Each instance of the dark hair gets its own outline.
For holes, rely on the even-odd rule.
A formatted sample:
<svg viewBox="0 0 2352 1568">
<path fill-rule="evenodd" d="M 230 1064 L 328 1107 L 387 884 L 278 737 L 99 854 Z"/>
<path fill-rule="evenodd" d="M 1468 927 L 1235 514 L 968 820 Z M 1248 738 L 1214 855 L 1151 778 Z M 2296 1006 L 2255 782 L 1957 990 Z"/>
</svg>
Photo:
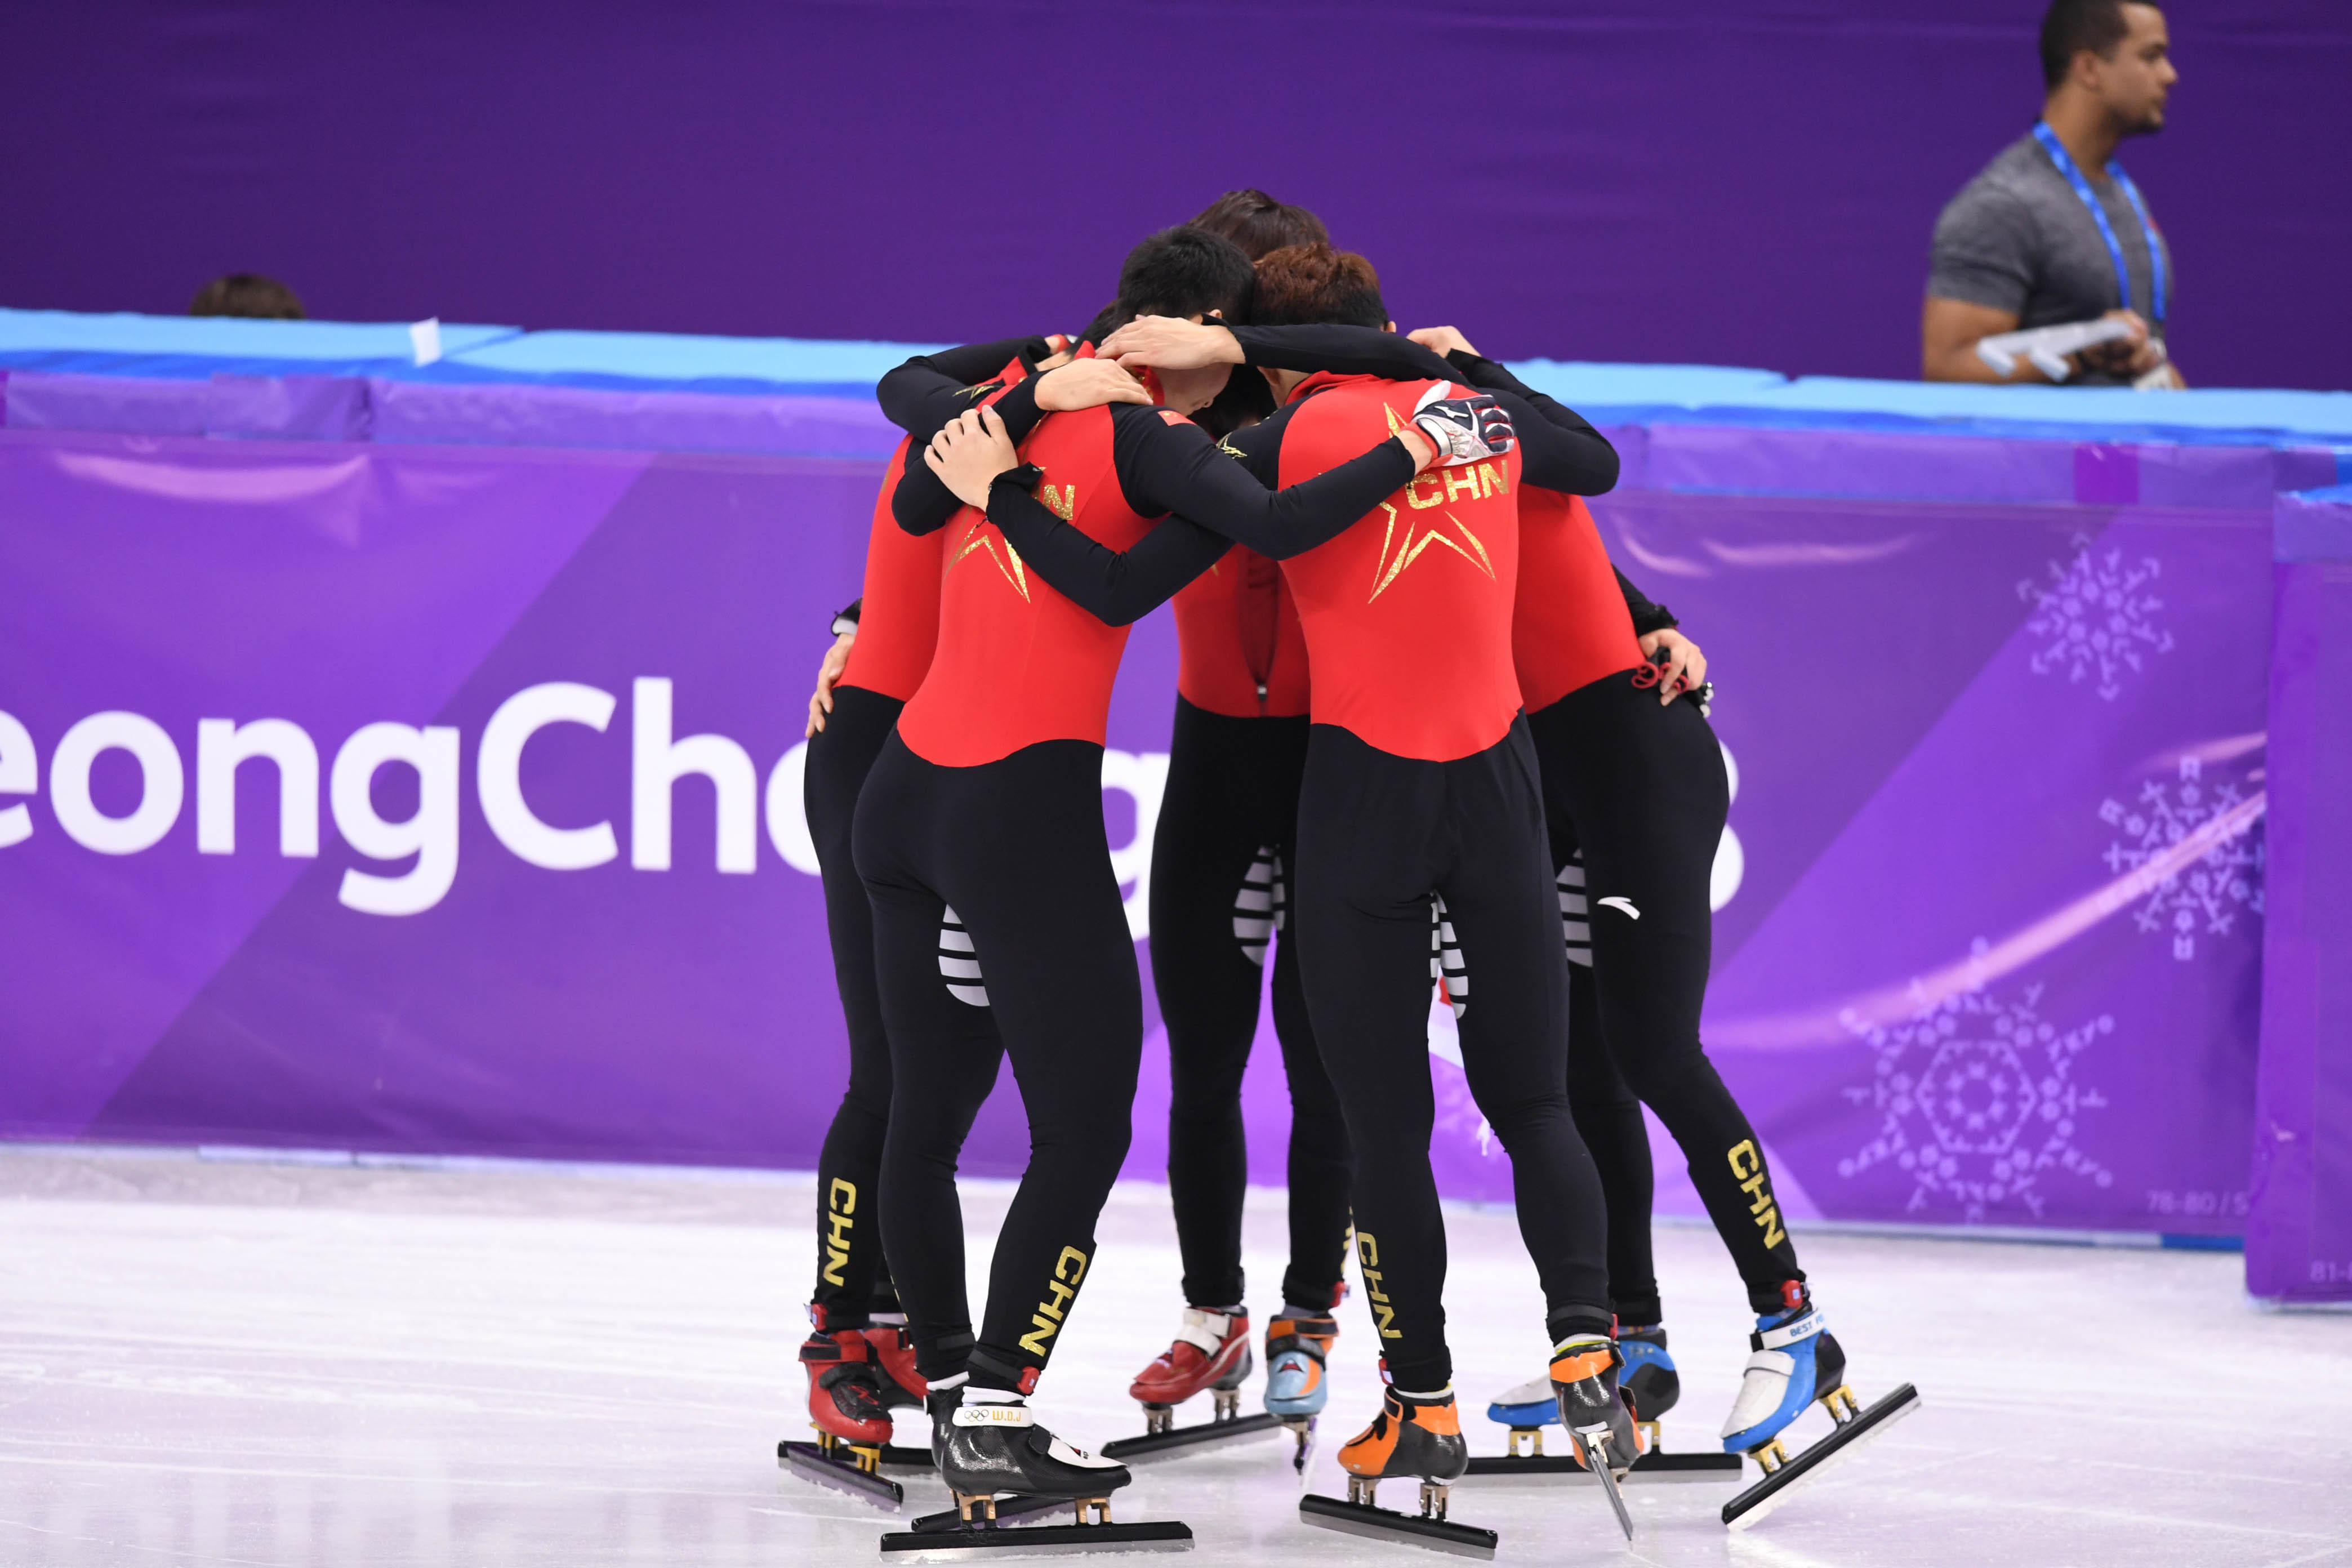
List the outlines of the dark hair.
<svg viewBox="0 0 2352 1568">
<path fill-rule="evenodd" d="M 1356 253 L 1337 251 L 1327 243 L 1288 247 L 1270 253 L 1257 263 L 1257 288 L 1253 321 L 1265 325 L 1329 322 L 1383 328 L 1391 317 L 1381 295 L 1377 272 L 1368 260 Z"/>
<path fill-rule="evenodd" d="M 1259 189 L 1246 188 L 1224 193 L 1191 221 L 1191 226 L 1231 240 L 1254 262 L 1276 249 L 1304 244 L 1330 243 L 1327 227 L 1314 213 L 1301 206 L 1278 202 Z"/>
<path fill-rule="evenodd" d="M 2054 90 L 2068 77 L 2074 56 L 2086 49 L 2104 59 L 2111 58 L 2130 30 L 2122 10 L 2127 0 L 2052 0 L 2042 23 L 2039 47 L 2046 90 Z"/>
<path fill-rule="evenodd" d="M 1121 268 L 1114 326 L 1144 314 L 1186 317 L 1220 310 L 1227 321 L 1238 322 L 1247 319 L 1255 279 L 1250 260 L 1232 241 L 1185 225 L 1156 233 L 1131 249 Z"/>
<path fill-rule="evenodd" d="M 1239 429 L 1269 417 L 1278 407 L 1271 387 L 1263 375 L 1247 370 L 1231 374 L 1224 386 L 1208 406 L 1192 415 L 1192 422 L 1219 440 Z"/>
<path fill-rule="evenodd" d="M 189 315 L 297 320 L 305 319 L 305 310 L 292 289 L 274 279 L 253 273 L 231 273 L 214 279 L 200 288 L 188 310 Z"/>
</svg>

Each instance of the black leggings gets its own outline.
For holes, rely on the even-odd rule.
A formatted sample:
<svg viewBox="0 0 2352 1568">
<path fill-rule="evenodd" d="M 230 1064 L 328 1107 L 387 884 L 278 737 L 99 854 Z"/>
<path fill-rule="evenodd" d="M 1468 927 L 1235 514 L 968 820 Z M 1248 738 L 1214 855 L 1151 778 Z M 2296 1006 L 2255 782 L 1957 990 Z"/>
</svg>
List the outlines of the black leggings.
<svg viewBox="0 0 2352 1568">
<path fill-rule="evenodd" d="M 1337 726 L 1313 727 L 1302 790 L 1296 918 L 1316 1036 L 1342 1106 L 1354 1152 L 1353 1206 L 1365 1291 L 1393 1384 L 1410 1392 L 1437 1391 L 1451 1380 L 1441 1300 L 1446 1268 L 1444 1229 L 1428 1154 L 1434 1118 L 1426 1024 L 1432 1002 L 1432 897 L 1441 898 L 1467 968 L 1468 990 L 1460 1029 L 1465 1072 L 1478 1107 L 1512 1157 L 1517 1220 L 1547 1298 L 1547 1331 L 1554 1335 L 1610 1328 L 1602 1189 L 1570 1111 L 1567 1090 L 1567 978 L 1555 888 L 1543 868 L 1544 819 L 1535 757 L 1522 720 L 1497 744 L 1465 759 L 1439 763 L 1383 753 Z"/>
<path fill-rule="evenodd" d="M 1636 688 L 1630 671 L 1589 683 L 1531 717 L 1570 953 L 1589 940 L 1590 968 L 1573 964 L 1570 1095 L 1608 1192 L 1611 1281 L 1615 1310 L 1628 1325 L 1662 1321 L 1651 1246 L 1650 1210 L 1654 1181 L 1642 1104 L 1654 1110 L 1685 1152 L 1691 1176 L 1759 1313 L 1781 1307 L 1783 1281 L 1803 1281 L 1753 1129 L 1704 1052 L 1698 1031 L 1711 955 L 1710 873 L 1729 806 L 1727 776 L 1715 732 L 1687 698 L 1661 708 L 1655 688 Z"/>
<path fill-rule="evenodd" d="M 1129 1147 L 1142 1032 L 1139 973 L 1102 823 L 1100 746 L 1078 741 L 1041 742 L 984 766 L 943 767 L 917 757 L 894 732 L 878 756 L 856 810 L 855 858 L 873 906 L 877 967 L 895 1079 L 882 1174 L 885 1237 L 923 1375 L 937 1381 L 970 1369 L 981 1384 L 1018 1387 L 1044 1367 L 1095 1257 L 1094 1226 Z M 974 1346 L 965 1282 L 964 1232 L 955 1182 L 958 1157 L 973 1119 L 993 1085 L 1000 1055 L 1010 1058 L 1030 1122 L 1031 1157 L 996 1242 L 986 1311 Z"/>
<path fill-rule="evenodd" d="M 838 685 L 826 727 L 809 740 L 805 759 L 804 811 L 820 867 L 836 983 L 847 1027 L 850 1064 L 848 1087 L 825 1137 L 818 1162 L 816 1283 L 812 1300 L 827 1329 L 863 1327 L 873 1310 L 896 1310 L 898 1305 L 883 1251 L 878 1215 L 878 1178 L 891 1093 L 889 1053 L 876 977 L 871 908 L 851 856 L 852 824 L 858 795 L 904 703 L 866 689 Z"/>
<path fill-rule="evenodd" d="M 1262 966 L 1270 947 L 1274 952 L 1273 1011 L 1294 1113 L 1288 1155 L 1289 1265 L 1283 1282 L 1284 1302 L 1328 1309 L 1341 1277 L 1349 1220 L 1349 1166 L 1345 1125 L 1309 1027 L 1295 943 L 1281 927 L 1294 855 L 1298 795 L 1307 745 L 1307 718 L 1239 718 L 1206 712 L 1178 698 L 1169 773 L 1152 845 L 1150 937 L 1155 990 L 1168 1035 L 1171 1073 L 1168 1171 L 1189 1305 L 1226 1308 L 1244 1301 L 1240 1237 L 1248 1163 L 1240 1092 L 1258 1020 Z"/>
</svg>

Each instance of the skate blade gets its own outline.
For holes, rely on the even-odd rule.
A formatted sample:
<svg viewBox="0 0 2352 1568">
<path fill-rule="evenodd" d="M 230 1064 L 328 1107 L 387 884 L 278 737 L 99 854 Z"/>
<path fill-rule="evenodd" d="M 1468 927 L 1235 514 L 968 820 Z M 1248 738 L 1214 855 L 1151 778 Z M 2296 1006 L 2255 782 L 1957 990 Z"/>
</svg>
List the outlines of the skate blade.
<svg viewBox="0 0 2352 1568">
<path fill-rule="evenodd" d="M 1583 1434 L 1573 1431 L 1570 1434 L 1572 1442 L 1587 1461 L 1586 1471 L 1599 1485 L 1616 1517 L 1626 1540 L 1630 1542 L 1634 1538 L 1634 1526 L 1613 1472 L 1607 1463 L 1604 1444 L 1596 1447 L 1589 1443 Z"/>
<path fill-rule="evenodd" d="M 1101 1552 L 1188 1552 L 1195 1545 L 1190 1528 L 1180 1521 L 1163 1521 L 1137 1523 L 1073 1524 L 1008 1528 L 961 1525 L 951 1530 L 892 1532 L 881 1536 L 880 1550 L 885 1557 L 897 1562 L 950 1562 L 988 1557 L 1048 1556 Z M 1006 1516 L 1005 1505 L 999 1503 L 999 1521 Z M 1069 1500 L 1057 1500 L 1057 1506 L 1070 1507 Z"/>
<path fill-rule="evenodd" d="M 1500 1537 L 1493 1531 L 1312 1494 L 1301 1498 L 1299 1508 L 1302 1523 L 1360 1537 L 1418 1547 L 1437 1552 L 1485 1560 L 1494 1559 Z"/>
<path fill-rule="evenodd" d="M 898 1483 L 826 1457 L 815 1445 L 786 1441 L 778 1445 L 779 1466 L 800 1478 L 845 1493 L 888 1512 L 898 1512 L 903 1504 L 904 1493 Z"/>
<path fill-rule="evenodd" d="M 995 1518 L 1000 1523 L 1075 1507 L 1077 1494 L 1008 1494 L 995 1499 Z M 953 1532 L 967 1528 L 959 1509 L 951 1508 L 942 1511 L 919 1516 L 912 1521 L 910 1530 L 917 1533 Z"/>
<path fill-rule="evenodd" d="M 1915 1387 L 1907 1383 L 1863 1411 L 1857 1417 L 1825 1436 L 1725 1505 L 1721 1517 L 1726 1526 L 1736 1531 L 1750 1528 L 1778 1508 L 1794 1486 L 1849 1454 L 1896 1421 L 1920 1408 L 1922 1402 Z"/>
<path fill-rule="evenodd" d="M 1625 1479 L 1627 1484 L 1639 1483 L 1645 1489 L 1658 1484 L 1728 1483 L 1738 1481 L 1744 1467 L 1740 1455 L 1703 1452 L 1665 1453 L 1654 1450 L 1637 1458 Z M 1591 1481 L 1592 1473 L 1570 1455 L 1475 1456 L 1470 1458 L 1465 1479 L 1560 1478 L 1571 1482 Z"/>
<path fill-rule="evenodd" d="M 1310 1483 L 1318 1447 L 1318 1419 L 1315 1416 L 1303 1417 L 1303 1426 L 1297 1425 L 1302 1418 L 1295 1417 L 1285 1418 L 1284 1425 L 1293 1432 L 1297 1444 L 1293 1458 L 1294 1469 L 1302 1493 Z"/>
<path fill-rule="evenodd" d="M 1221 1444 L 1284 1431 L 1281 1418 L 1270 1414 L 1260 1414 L 1115 1440 L 1103 1446 L 1100 1457 L 1130 1465 L 1182 1456 Z"/>
</svg>

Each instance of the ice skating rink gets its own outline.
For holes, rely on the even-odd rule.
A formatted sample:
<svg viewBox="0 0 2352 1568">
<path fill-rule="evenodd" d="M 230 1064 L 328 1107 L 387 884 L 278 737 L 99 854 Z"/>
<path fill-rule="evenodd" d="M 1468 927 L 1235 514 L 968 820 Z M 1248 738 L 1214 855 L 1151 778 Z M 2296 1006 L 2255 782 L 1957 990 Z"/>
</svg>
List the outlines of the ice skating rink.
<svg viewBox="0 0 2352 1568">
<path fill-rule="evenodd" d="M 871 1563 L 885 1516 L 779 1471 L 777 1439 L 805 1435 L 796 1345 L 809 1266 L 810 1179 L 665 1173 L 331 1166 L 0 1146 L 0 1564 L 764 1564 Z M 1806 1259 L 1865 1401 L 1908 1378 L 1927 1406 L 1746 1535 L 1728 1536 L 1715 1516 L 1727 1488 L 1632 1488 L 1641 1537 L 1628 1548 L 1590 1486 L 1467 1482 L 1455 1491 L 1455 1517 L 1500 1530 L 1504 1562 L 1827 1565 L 2352 1564 L 2352 1316 L 2263 1312 L 2243 1297 L 2236 1256 L 1799 1234 Z M 1104 1216 L 1099 1260 L 1037 1404 L 1054 1427 L 1090 1446 L 1140 1429 L 1124 1384 L 1176 1327 L 1176 1251 L 1162 1189 L 1123 1186 Z M 1119 1516 L 1188 1520 L 1203 1563 L 1410 1563 L 1440 1558 L 1304 1528 L 1280 1435 L 1139 1471 Z M 1454 1338 L 1475 1450 L 1500 1451 L 1483 1399 L 1542 1365 L 1536 1285 L 1507 1213 L 1452 1214 Z M 1710 1231 L 1662 1227 L 1660 1267 L 1685 1403 L 1665 1424 L 1668 1447 L 1704 1446 L 1727 1405 L 1745 1350 L 1744 1301 Z M 1328 1451 L 1374 1408 L 1376 1381 L 1360 1304 L 1349 1302 L 1317 1483 L 1339 1490 Z M 1260 1323 L 1280 1274 L 1280 1195 L 1252 1194 L 1248 1263 Z M 992 1227 L 1009 1189 L 971 1184 L 968 1218 Z M 937 1481 L 916 1479 L 909 1510 L 944 1506 Z"/>
</svg>

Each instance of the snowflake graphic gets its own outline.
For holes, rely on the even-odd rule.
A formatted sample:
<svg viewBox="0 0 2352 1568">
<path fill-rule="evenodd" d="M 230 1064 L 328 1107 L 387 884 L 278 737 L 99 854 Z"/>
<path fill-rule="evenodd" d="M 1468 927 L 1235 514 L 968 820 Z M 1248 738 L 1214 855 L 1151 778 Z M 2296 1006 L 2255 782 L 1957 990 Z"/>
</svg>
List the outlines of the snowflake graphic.
<svg viewBox="0 0 2352 1568">
<path fill-rule="evenodd" d="M 2035 1217 L 2042 1215 L 2044 1175 L 2058 1171 L 2107 1188 L 2114 1174 L 2075 1145 L 2078 1122 L 2084 1113 L 2107 1106 L 2099 1091 L 2074 1081 L 2074 1061 L 2099 1037 L 2115 1030 L 2111 1015 L 2063 1030 L 2041 1016 L 2039 984 L 2006 999 L 1979 984 L 1943 1000 L 1921 1005 L 1910 1019 L 1885 1026 L 1867 1025 L 1849 1012 L 1842 1021 L 1876 1052 L 1872 1082 L 1843 1090 L 1849 1101 L 1879 1110 L 1884 1120 L 1875 1137 L 1837 1168 L 1848 1180 L 1890 1160 L 1916 1181 L 1906 1211 L 1958 1205 L 1971 1223 L 2005 1205 L 2021 1205 Z"/>
<path fill-rule="evenodd" d="M 2063 672 L 2074 684 L 2095 678 L 2099 696 L 2111 702 L 2119 695 L 2126 674 L 2139 674 L 2148 655 L 2169 652 L 2175 644 L 2171 633 L 2156 623 L 2164 602 L 2148 590 L 2160 574 L 2161 563 L 2152 555 L 2127 564 L 2119 547 L 2096 552 L 2089 536 L 2077 533 L 2072 541 L 2073 560 L 2047 563 L 2047 581 L 2025 580 L 2017 584 L 2020 597 L 2035 607 L 2025 629 L 2039 641 L 2030 664 L 2035 674 Z"/>
<path fill-rule="evenodd" d="M 2242 831 L 2219 839 L 2203 856 L 2159 881 L 2133 916 L 2142 934 L 2170 933 L 2174 958 L 2186 962 L 2194 958 L 2199 933 L 2216 939 L 2232 934 L 2242 912 L 2258 920 L 2263 914 L 2265 847 L 2259 819 Z M 2131 805 L 2110 798 L 2098 808 L 2098 818 L 2117 833 L 2101 858 L 2112 875 L 2119 876 L 2146 865 L 2215 818 L 2229 813 L 2245 799 L 2240 781 L 2227 779 L 2210 784 L 2202 780 L 2200 758 L 2183 757 L 2175 781 L 2148 780 Z M 2245 923 L 2251 936 L 2254 920 Z"/>
</svg>

